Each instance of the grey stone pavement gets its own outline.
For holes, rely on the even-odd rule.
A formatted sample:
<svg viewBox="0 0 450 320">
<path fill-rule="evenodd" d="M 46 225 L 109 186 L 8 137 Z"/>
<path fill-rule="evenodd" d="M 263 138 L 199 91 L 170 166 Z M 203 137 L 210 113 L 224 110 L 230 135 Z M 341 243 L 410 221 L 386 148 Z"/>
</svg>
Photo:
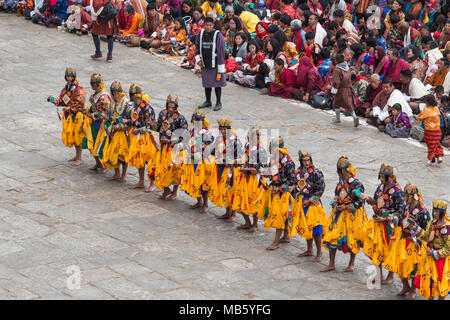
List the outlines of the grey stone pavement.
<svg viewBox="0 0 450 320">
<path fill-rule="evenodd" d="M 169 92 L 179 94 L 181 112 L 188 117 L 204 99 L 200 79 L 192 73 L 135 48 L 115 44 L 114 62 L 92 61 L 93 43 L 89 36 L 81 37 L 36 25 L 11 15 L 0 14 L 0 224 L 0 298 L 5 299 L 396 299 L 395 294 L 400 288 L 399 279 L 391 286 L 370 290 L 366 286 L 366 268 L 371 264 L 362 251 L 357 257 L 357 270 L 352 274 L 344 273 L 348 257 L 338 253 L 337 272 L 322 274 L 318 270 L 329 261 L 326 250 L 321 264 L 314 263 L 311 258 L 298 258 L 297 254 L 305 250 L 306 242 L 296 236 L 291 242 L 270 253 L 264 250 L 273 240 L 274 230 L 265 230 L 262 224 L 254 235 L 236 230 L 240 217 L 233 224 L 220 221 L 214 217 L 223 213 L 223 209 L 213 208 L 205 216 L 187 209 L 194 202 L 182 193 L 177 202 L 164 202 L 157 199 L 158 194 L 128 189 L 119 183 L 105 181 L 105 175 L 92 174 L 88 169 L 94 162 L 85 152 L 83 165 L 75 169 L 66 161 L 74 152 L 65 147 L 60 139 L 61 124 L 54 109 L 46 100 L 47 96 L 57 94 L 64 84 L 64 71 L 67 66 L 75 67 L 80 81 L 90 95 L 89 80 L 93 72 L 101 73 L 108 87 L 113 80 L 120 80 L 126 89 L 133 82 L 142 84 L 157 113 L 162 109 Z M 257 91 L 233 85 L 226 86 L 223 95 L 224 109 L 219 112 L 207 111 L 213 127 L 217 118 L 227 116 L 233 120 L 233 126 L 238 129 L 258 124 L 265 128 L 280 128 L 295 160 L 298 149 L 309 149 L 313 154 L 314 163 L 324 171 L 327 185 L 323 202 L 328 204 L 333 196 L 336 181 L 335 164 L 339 155 L 349 156 L 368 192 L 376 191 L 378 167 L 384 162 L 394 165 L 401 186 L 411 181 L 421 188 L 427 207 L 436 196 L 449 201 L 449 158 L 438 168 L 425 167 L 426 146 L 403 139 L 393 139 L 364 124 L 355 130 L 348 119 L 340 126 L 331 125 L 332 114 L 292 101 L 260 95 Z M 79 289 L 69 286 L 72 265 L 81 270 L 81 282 Z M 128 184 L 135 183 L 137 170 L 130 168 Z M 102 42 L 103 50 L 106 54 L 106 43 Z M 370 217 L 373 211 L 367 207 Z"/>
</svg>

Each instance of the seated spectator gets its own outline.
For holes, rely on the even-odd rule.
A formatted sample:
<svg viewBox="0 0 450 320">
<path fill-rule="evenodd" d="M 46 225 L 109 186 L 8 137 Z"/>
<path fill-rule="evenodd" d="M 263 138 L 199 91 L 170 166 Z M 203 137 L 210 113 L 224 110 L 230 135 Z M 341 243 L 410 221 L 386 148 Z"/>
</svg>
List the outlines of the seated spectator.
<svg viewBox="0 0 450 320">
<path fill-rule="evenodd" d="M 412 128 L 409 118 L 406 113 L 402 112 L 402 106 L 398 103 L 393 105 L 391 110 L 392 114 L 390 117 L 390 122 L 386 124 L 386 127 L 384 128 L 385 132 L 393 138 L 408 138 L 410 134 L 411 126 Z M 379 129 L 382 130 L 382 126 L 379 126 Z"/>
<path fill-rule="evenodd" d="M 279 24 L 279 22 L 281 18 L 281 13 L 278 11 L 274 12 L 271 16 L 270 21 L 271 21 L 271 25 L 278 26 Z"/>
<path fill-rule="evenodd" d="M 218 19 L 222 19 L 224 14 L 220 5 L 217 0 L 206 0 L 201 6 L 201 7 L 203 11 L 203 16 L 207 17 L 209 12 L 213 11 L 214 12 L 216 13 Z"/>
<path fill-rule="evenodd" d="M 391 108 L 394 104 L 399 103 L 402 107 L 402 112 L 405 112 L 408 116 L 412 116 L 412 111 L 409 105 L 406 101 L 402 93 L 397 89 L 395 87 L 391 79 L 385 78 L 382 83 L 382 90 L 375 98 L 372 105 L 373 107 L 369 114 L 370 119 L 367 120 L 367 123 L 373 125 L 377 127 L 381 125 L 385 126 L 388 123 L 390 123 Z"/>
<path fill-rule="evenodd" d="M 374 101 L 377 96 L 382 90 L 381 80 L 378 74 L 372 74 L 368 81 L 368 83 L 365 94 L 364 96 L 360 98 L 360 102 L 357 106 L 355 110 L 356 114 L 360 116 L 369 117 L 370 115 L 370 111 L 372 110 Z M 384 97 L 380 97 L 378 98 L 384 100 Z M 378 105 L 382 105 L 379 102 Z"/>
<path fill-rule="evenodd" d="M 279 30 L 275 32 L 273 37 L 279 42 L 287 59 L 287 65 L 286 67 L 294 71 L 294 72 L 297 70 L 299 58 L 299 55 L 297 51 L 294 43 L 287 41 L 286 34 L 281 30 Z"/>
<path fill-rule="evenodd" d="M 172 53 L 179 56 L 180 55 L 184 54 L 186 51 L 186 42 L 188 38 L 186 28 L 186 26 L 183 18 L 179 17 L 175 19 L 174 26 L 174 37 L 170 38 L 171 43 L 170 44 L 170 48 L 166 46 L 166 53 Z"/>
<path fill-rule="evenodd" d="M 403 70 L 408 70 L 410 69 L 409 65 L 406 61 L 401 58 L 399 58 L 399 52 L 398 50 L 394 48 L 389 50 L 387 55 L 389 59 L 390 62 L 387 70 L 387 74 L 386 76 L 391 80 L 394 85 L 396 89 L 400 89 L 402 85 L 400 79 L 400 72 Z"/>
<path fill-rule="evenodd" d="M 168 8 L 171 9 L 176 9 L 177 14 L 178 15 L 173 18 L 176 18 L 180 16 L 182 11 L 182 0 L 167 0 L 166 3 Z"/>
<path fill-rule="evenodd" d="M 426 78 L 430 76 L 436 69 L 437 71 L 437 66 L 435 66 L 436 62 L 440 59 L 443 58 L 443 55 L 439 48 L 438 44 L 435 41 L 431 40 L 426 43 L 422 43 L 424 51 L 426 52 L 425 54 L 424 61 L 428 66 L 428 68 L 426 72 Z"/>
<path fill-rule="evenodd" d="M 318 45 L 323 48 L 326 43 L 327 36 L 327 32 L 325 30 L 319 22 L 319 17 L 315 14 L 311 14 L 308 19 L 308 25 L 304 30 L 304 35 L 308 32 L 312 32 L 315 34 L 314 41 Z"/>
<path fill-rule="evenodd" d="M 188 69 L 194 69 L 195 65 L 195 58 L 196 54 L 195 43 L 195 36 L 196 38 L 195 34 L 193 37 L 187 39 L 186 43 L 187 49 L 187 55 L 183 60 L 183 62 L 179 65 L 183 68 Z"/>
<path fill-rule="evenodd" d="M 409 47 L 407 53 L 407 62 L 409 63 L 412 74 L 413 77 L 418 79 L 422 82 L 424 80 L 427 68 L 426 64 L 424 62 L 421 58 L 421 54 L 420 49 L 413 45 Z"/>
<path fill-rule="evenodd" d="M 259 46 L 256 40 L 252 39 L 248 42 L 247 46 L 249 53 L 244 62 L 242 66 L 242 70 L 239 70 L 234 73 L 234 77 L 235 81 L 242 85 L 250 87 L 255 87 L 255 77 L 258 73 L 259 66 L 264 62 L 265 58 L 264 53 L 260 51 Z"/>
<path fill-rule="evenodd" d="M 441 86 L 444 84 L 445 78 L 448 72 L 449 72 L 450 60 L 449 62 L 446 58 L 442 58 L 437 61 L 437 63 L 438 69 L 429 77 L 427 79 L 425 83 L 431 86 L 431 87 L 435 87 L 439 85 Z"/>
<path fill-rule="evenodd" d="M 439 106 L 441 103 L 441 99 L 444 94 L 444 87 L 439 85 L 435 87 L 433 91 L 434 93 L 434 95 Z"/>
<path fill-rule="evenodd" d="M 418 79 L 412 77 L 412 72 L 409 70 L 402 70 L 400 76 L 400 80 L 403 85 L 401 90 L 405 96 L 406 101 L 408 102 L 414 114 L 418 114 L 425 106 L 422 100 L 425 95 L 429 94 L 429 93 L 422 82 Z"/>
<path fill-rule="evenodd" d="M 327 74 L 330 70 L 329 66 L 331 61 L 330 53 L 330 49 L 328 47 L 324 47 L 321 51 L 322 63 L 319 65 L 318 70 L 319 73 L 323 80 L 324 80 Z"/>
<path fill-rule="evenodd" d="M 294 72 L 285 67 L 283 59 L 278 58 L 274 60 L 275 77 L 275 81 L 270 84 L 268 88 L 268 95 L 272 96 L 276 96 L 286 98 L 292 98 L 295 90 L 296 84 L 296 76 Z"/>
<path fill-rule="evenodd" d="M 137 35 L 138 33 L 139 26 L 143 18 L 140 14 L 136 12 L 134 8 L 129 4 L 125 6 L 124 10 L 125 16 L 131 19 L 131 24 L 128 29 L 120 30 L 121 35 L 118 36 L 119 41 L 126 43 L 130 37 L 129 36 L 133 34 L 133 35 Z"/>
<path fill-rule="evenodd" d="M 300 90 L 300 94 L 296 94 L 296 98 L 305 102 L 309 100 L 310 96 L 320 92 L 323 86 L 323 81 L 316 68 L 308 57 L 302 57 L 299 62 L 297 73 L 297 78 L 296 87 Z"/>
<path fill-rule="evenodd" d="M 227 80 L 234 80 L 234 72 L 241 70 L 244 62 L 248 55 L 247 44 L 247 35 L 241 32 L 235 36 L 233 45 L 232 45 L 230 53 L 228 58 L 225 62 L 225 68 L 226 72 Z"/>
<path fill-rule="evenodd" d="M 280 0 L 280 10 L 281 14 L 285 14 L 289 16 L 292 20 L 296 18 L 296 12 L 292 6 L 291 3 L 292 5 L 293 0 Z"/>
<path fill-rule="evenodd" d="M 279 22 L 279 26 L 282 31 L 286 34 L 286 38 L 289 39 L 291 38 L 292 34 L 293 33 L 290 25 L 292 20 L 289 15 L 285 14 L 282 14 L 282 15 Z"/>
<path fill-rule="evenodd" d="M 314 33 L 312 32 L 307 32 L 305 36 L 305 40 L 304 49 L 306 57 L 308 57 L 314 66 L 318 66 L 322 58 L 321 54 L 321 50 L 320 46 L 316 43 L 314 41 Z"/>
<path fill-rule="evenodd" d="M 258 39 L 262 41 L 263 42 L 263 46 L 261 47 L 264 52 L 266 52 L 267 48 L 267 43 L 268 43 L 270 39 L 267 29 L 268 31 L 268 27 L 269 27 L 267 23 L 263 21 L 259 21 L 256 27 L 256 31 L 255 29 L 256 35 L 256 39 Z"/>
<path fill-rule="evenodd" d="M 239 18 L 235 17 L 232 17 L 228 24 L 228 28 L 227 32 L 225 36 L 225 47 L 228 54 L 229 55 L 230 55 L 234 44 L 235 36 L 239 33 L 243 32 L 241 24 Z"/>
<path fill-rule="evenodd" d="M 356 106 L 358 106 L 364 98 L 365 97 L 368 84 L 367 78 L 360 73 L 359 70 L 354 67 L 350 67 L 351 73 L 352 87 L 354 91 L 356 100 Z M 355 107 L 355 111 L 356 113 L 356 109 Z"/>
<path fill-rule="evenodd" d="M 193 10 L 193 19 L 190 20 L 188 30 L 190 35 L 196 35 L 200 33 L 200 32 L 203 28 L 204 20 L 203 11 L 201 7 L 195 7 Z"/>
<path fill-rule="evenodd" d="M 169 9 L 165 3 L 164 5 L 164 0 L 155 0 L 156 7 L 156 11 L 160 14 L 164 16 L 168 10 Z"/>
<path fill-rule="evenodd" d="M 335 11 L 334 10 L 333 16 L 334 22 L 335 20 L 338 25 L 338 28 L 344 28 L 348 33 L 352 33 L 357 35 L 357 31 L 353 24 L 349 20 L 345 19 L 344 11 L 339 9 Z"/>
<path fill-rule="evenodd" d="M 157 34 L 158 30 L 162 23 L 163 16 L 156 11 L 156 3 L 149 3 L 146 9 L 146 14 L 139 27 L 141 38 L 140 42 L 140 46 L 145 49 L 149 49 L 153 40 L 154 40 Z"/>
<path fill-rule="evenodd" d="M 256 15 L 248 11 L 246 11 L 241 7 L 243 6 L 237 6 L 235 9 L 235 15 L 239 17 L 246 28 L 247 30 L 250 34 L 255 33 L 256 26 L 260 20 L 259 19 Z"/>
<path fill-rule="evenodd" d="M 373 52 L 373 54 L 369 55 L 370 54 L 365 55 L 363 59 L 363 62 L 372 67 L 373 73 L 379 75 L 380 78 L 383 79 L 386 77 L 389 64 L 389 59 L 386 55 L 384 49 L 380 46 L 376 46 Z"/>
<path fill-rule="evenodd" d="M 194 7 L 192 2 L 190 1 L 192 0 L 183 0 L 181 10 L 181 18 L 182 16 L 185 20 L 187 22 L 193 19 L 193 9 Z"/>
<path fill-rule="evenodd" d="M 154 49 L 157 49 L 162 47 L 163 45 L 162 51 L 164 52 L 168 45 L 170 46 L 170 38 L 175 36 L 174 35 L 174 29 L 173 18 L 170 14 L 166 14 L 163 18 L 163 24 L 161 24 L 158 28 L 158 30 L 150 43 L 150 47 Z"/>
</svg>

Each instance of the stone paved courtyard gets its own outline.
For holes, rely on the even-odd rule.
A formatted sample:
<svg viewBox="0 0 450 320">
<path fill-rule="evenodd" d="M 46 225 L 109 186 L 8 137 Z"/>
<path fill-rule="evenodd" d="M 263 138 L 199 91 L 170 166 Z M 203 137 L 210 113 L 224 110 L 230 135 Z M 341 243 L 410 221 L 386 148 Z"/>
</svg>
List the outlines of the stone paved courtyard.
<svg viewBox="0 0 450 320">
<path fill-rule="evenodd" d="M 5 299 L 394 299 L 401 285 L 399 279 L 391 286 L 370 290 L 366 286 L 366 268 L 371 264 L 362 252 L 357 257 L 357 268 L 353 274 L 344 273 L 348 257 L 338 253 L 337 272 L 323 274 L 318 271 L 328 262 L 327 251 L 321 264 L 313 263 L 311 258 L 298 258 L 297 254 L 305 250 L 306 242 L 296 236 L 291 242 L 270 253 L 264 249 L 273 241 L 274 230 L 265 230 L 262 224 L 255 234 L 236 230 L 241 218 L 230 224 L 214 218 L 224 210 L 212 207 L 204 216 L 187 208 L 194 201 L 180 193 L 178 202 L 166 202 L 157 199 L 159 192 L 149 194 L 136 190 L 130 190 L 120 183 L 104 181 L 112 172 L 101 175 L 90 173 L 93 159 L 85 153 L 83 165 L 74 169 L 67 161 L 73 152 L 64 146 L 60 138 L 61 125 L 53 106 L 46 102 L 47 95 L 57 95 L 64 84 L 64 72 L 67 65 L 76 68 L 81 84 L 91 93 L 89 86 L 90 75 L 95 72 L 101 73 L 108 88 L 113 80 L 120 80 L 126 89 L 133 82 L 143 85 L 157 114 L 164 106 L 166 96 L 172 92 L 179 95 L 181 113 L 188 117 L 204 99 L 200 79 L 192 73 L 140 50 L 115 43 L 114 62 L 92 61 L 93 45 L 91 36 L 80 37 L 33 24 L 13 15 L 0 14 L 0 155 L 0 298 Z M 450 202 L 448 182 L 450 177 L 449 157 L 440 168 L 426 168 L 426 147 L 411 140 L 393 139 L 363 124 L 355 130 L 348 118 L 341 126 L 331 126 L 332 114 L 293 101 L 259 95 L 257 91 L 230 84 L 223 91 L 224 108 L 221 112 L 206 111 L 214 128 L 219 117 L 230 116 L 236 129 L 258 124 L 265 128 L 280 128 L 294 159 L 299 148 L 311 150 L 315 164 L 324 171 L 327 185 L 323 201 L 329 213 L 336 180 L 335 166 L 338 156 L 347 155 L 355 166 L 368 193 L 373 194 L 377 185 L 378 170 L 382 162 L 394 165 L 400 185 L 412 182 L 421 188 L 427 207 L 436 196 Z M 71 267 L 81 270 L 81 283 L 78 289 L 67 285 Z M 136 183 L 137 171 L 131 167 L 127 184 Z M 103 51 L 106 56 L 106 43 L 102 42 Z M 370 217 L 373 211 L 367 206 Z"/>
</svg>

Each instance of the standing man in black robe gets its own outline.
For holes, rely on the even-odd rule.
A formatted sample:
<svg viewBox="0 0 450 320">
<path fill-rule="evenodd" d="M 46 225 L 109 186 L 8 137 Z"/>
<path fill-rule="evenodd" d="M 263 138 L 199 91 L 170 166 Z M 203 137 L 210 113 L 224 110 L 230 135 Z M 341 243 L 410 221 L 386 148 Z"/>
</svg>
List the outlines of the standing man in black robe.
<svg viewBox="0 0 450 320">
<path fill-rule="evenodd" d="M 201 67 L 202 83 L 205 90 L 206 101 L 197 108 L 207 108 L 212 107 L 211 98 L 212 88 L 215 88 L 216 100 L 216 104 L 213 110 L 218 111 L 222 109 L 221 97 L 222 87 L 226 87 L 225 68 L 225 43 L 224 38 L 221 32 L 214 29 L 214 22 L 212 18 L 208 17 L 204 19 L 204 28 L 196 39 L 196 52 L 198 53 L 196 57 L 196 63 Z"/>
</svg>

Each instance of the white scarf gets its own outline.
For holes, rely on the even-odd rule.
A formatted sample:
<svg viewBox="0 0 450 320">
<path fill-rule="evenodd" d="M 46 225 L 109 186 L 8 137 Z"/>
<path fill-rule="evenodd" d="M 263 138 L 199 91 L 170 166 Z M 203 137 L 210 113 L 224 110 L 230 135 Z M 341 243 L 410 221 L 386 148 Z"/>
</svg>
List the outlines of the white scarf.
<svg viewBox="0 0 450 320">
<path fill-rule="evenodd" d="M 404 48 L 407 48 L 410 44 L 411 46 L 411 27 L 410 27 L 407 32 L 405 36 L 404 37 Z"/>
<path fill-rule="evenodd" d="M 98 16 L 100 15 L 104 8 L 105 7 L 100 7 L 100 8 L 96 13 L 93 6 L 93 0 L 90 0 L 90 9 L 91 9 L 90 11 L 91 17 L 93 21 L 96 21 Z"/>
<path fill-rule="evenodd" d="M 412 111 L 409 105 L 406 101 L 402 93 L 397 89 L 395 89 L 391 94 L 384 108 L 383 107 L 383 112 L 387 112 L 388 111 L 388 107 L 392 107 L 394 104 L 399 103 L 402 107 L 402 112 L 406 113 L 409 117 L 413 115 Z"/>
<path fill-rule="evenodd" d="M 324 38 L 327 36 L 327 32 L 324 29 L 320 24 L 321 23 L 317 23 L 316 28 L 315 36 L 314 41 L 317 44 L 321 47 L 322 47 Z"/>
<path fill-rule="evenodd" d="M 412 78 L 410 83 L 409 86 L 409 94 L 411 99 L 420 99 L 429 93 L 422 82 L 418 79 L 416 78 Z"/>
</svg>

